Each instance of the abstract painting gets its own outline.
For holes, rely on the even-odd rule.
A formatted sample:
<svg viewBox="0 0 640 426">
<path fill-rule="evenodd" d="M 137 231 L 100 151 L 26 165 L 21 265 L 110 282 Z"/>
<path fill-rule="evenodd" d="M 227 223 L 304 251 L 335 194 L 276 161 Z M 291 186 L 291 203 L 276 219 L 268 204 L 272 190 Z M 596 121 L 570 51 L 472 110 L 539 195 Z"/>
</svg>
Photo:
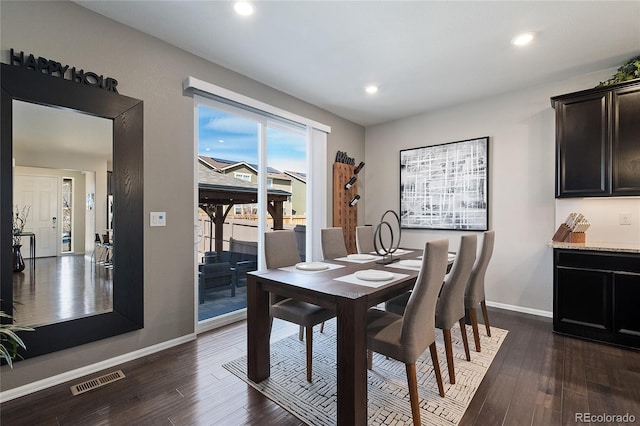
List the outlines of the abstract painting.
<svg viewBox="0 0 640 426">
<path fill-rule="evenodd" d="M 489 137 L 480 138 L 404 150 L 400 150 L 400 212 L 402 228 L 453 230 L 472 230 L 483 231 L 488 229 L 489 206 L 488 199 L 488 153 Z"/>
</svg>

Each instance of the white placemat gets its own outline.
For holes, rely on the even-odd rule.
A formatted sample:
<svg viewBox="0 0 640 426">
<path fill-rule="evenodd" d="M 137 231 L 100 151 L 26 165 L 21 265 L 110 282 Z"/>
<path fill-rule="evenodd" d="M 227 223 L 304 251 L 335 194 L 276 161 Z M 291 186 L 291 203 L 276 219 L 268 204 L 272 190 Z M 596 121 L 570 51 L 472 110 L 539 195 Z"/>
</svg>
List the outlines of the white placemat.
<svg viewBox="0 0 640 426">
<path fill-rule="evenodd" d="M 420 267 L 414 267 L 406 265 L 400 264 L 399 262 L 396 262 L 392 263 L 385 265 L 385 267 L 392 268 L 402 269 L 415 271 L 419 271 L 420 269 Z"/>
<path fill-rule="evenodd" d="M 297 269 L 295 265 L 279 268 L 278 269 L 285 271 L 298 273 L 305 274 L 312 274 L 325 272 L 330 270 L 344 267 L 344 265 L 341 265 L 324 262 L 313 262 L 316 263 L 323 263 L 327 265 L 329 267 L 326 269 L 313 271 Z"/>
<path fill-rule="evenodd" d="M 335 278 L 333 279 L 340 281 L 353 284 L 370 287 L 374 287 L 374 288 L 382 286 L 404 278 L 409 275 L 406 274 L 393 273 L 394 277 L 392 279 L 385 281 L 370 281 L 358 279 L 355 274 L 351 274 Z"/>
<path fill-rule="evenodd" d="M 364 263 L 373 262 L 377 260 L 382 259 L 382 256 L 374 255 L 374 257 L 370 259 L 364 260 L 355 259 L 347 257 L 343 257 L 334 259 L 334 260 L 362 264 Z"/>
</svg>

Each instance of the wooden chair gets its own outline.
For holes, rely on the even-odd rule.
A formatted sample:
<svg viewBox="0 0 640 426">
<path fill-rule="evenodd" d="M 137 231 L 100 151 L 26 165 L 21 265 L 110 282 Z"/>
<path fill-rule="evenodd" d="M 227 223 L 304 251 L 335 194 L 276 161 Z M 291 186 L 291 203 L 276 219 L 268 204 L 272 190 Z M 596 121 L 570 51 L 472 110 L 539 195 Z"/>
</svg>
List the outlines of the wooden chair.
<svg viewBox="0 0 640 426">
<path fill-rule="evenodd" d="M 437 351 L 435 341 L 435 312 L 437 297 L 446 272 L 448 240 L 426 242 L 421 270 L 418 275 L 415 286 L 409 298 L 403 315 L 376 309 L 369 310 L 367 321 L 367 340 L 369 369 L 371 366 L 371 351 L 379 353 L 405 363 L 414 426 L 421 424 L 417 385 L 416 368 L 415 362 L 422 353 L 429 347 L 440 396 L 444 397 L 444 389 L 437 357 Z"/>
<path fill-rule="evenodd" d="M 356 245 L 358 253 L 368 254 L 375 251 L 374 240 L 374 226 L 356 226 Z"/>
<path fill-rule="evenodd" d="M 333 227 L 329 228 L 325 228 L 321 230 L 321 241 L 323 256 L 324 259 L 334 259 L 347 256 L 348 254 L 345 243 L 343 231 L 341 227 Z"/>
<path fill-rule="evenodd" d="M 477 238 L 476 234 L 462 235 L 458 253 L 450 274 L 446 276 L 436 303 L 435 327 L 443 330 L 443 335 L 450 383 L 455 385 L 455 375 L 451 333 L 451 329 L 455 323 L 459 322 L 466 358 L 470 362 L 469 346 L 466 331 L 464 297 L 466 287 L 476 257 L 477 245 Z M 386 302 L 385 310 L 402 315 L 410 295 L 405 293 Z"/>
<path fill-rule="evenodd" d="M 270 314 L 272 318 L 277 318 L 300 325 L 306 329 L 306 349 L 307 381 L 311 381 L 312 375 L 312 339 L 314 326 L 334 317 L 336 312 L 305 302 L 280 296 L 272 293 Z M 272 269 L 295 265 L 300 262 L 300 258 L 297 247 L 295 233 L 291 231 L 280 230 L 265 233 L 265 259 L 267 268 Z"/>
<path fill-rule="evenodd" d="M 491 337 L 490 326 L 486 307 L 485 298 L 484 281 L 487 268 L 493 252 L 495 236 L 495 231 L 485 231 L 481 253 L 473 267 L 465 293 L 465 308 L 472 326 L 476 350 L 477 352 L 481 351 L 480 344 L 476 309 L 480 304 L 482 311 L 483 317 L 487 335 Z"/>
</svg>

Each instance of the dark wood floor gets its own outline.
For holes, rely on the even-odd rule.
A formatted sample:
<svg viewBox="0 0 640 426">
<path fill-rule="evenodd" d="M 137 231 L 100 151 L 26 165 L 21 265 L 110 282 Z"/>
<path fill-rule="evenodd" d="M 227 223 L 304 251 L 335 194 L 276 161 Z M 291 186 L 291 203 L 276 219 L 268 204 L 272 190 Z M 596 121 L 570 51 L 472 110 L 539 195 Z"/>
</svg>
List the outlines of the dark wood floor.
<svg viewBox="0 0 640 426">
<path fill-rule="evenodd" d="M 79 383 L 81 379 L 5 403 L 0 408 L 1 425 L 287 425 L 301 425 L 300 421 L 224 369 L 223 364 L 246 353 L 246 322 L 241 322 L 201 335 L 197 340 L 108 370 L 122 369 L 127 378 L 76 397 L 72 396 L 67 385 Z M 635 415 L 636 422 L 640 423 L 640 351 L 634 351 L 552 334 L 550 320 L 491 308 L 489 314 L 492 325 L 507 329 L 509 333 L 462 420 L 461 425 L 562 425 L 575 424 L 576 413 Z M 273 341 L 298 331 L 296 326 L 276 321 L 274 325 Z"/>
<path fill-rule="evenodd" d="M 25 259 L 26 269 L 22 272 L 13 274 L 14 301 L 18 302 L 15 307 L 14 316 L 16 324 L 35 327 L 107 312 L 113 310 L 113 270 L 82 255 L 62 255 L 64 256 L 37 258 L 34 269 L 32 259 Z M 232 297 L 229 290 L 219 291 L 208 291 L 205 295 L 204 303 L 199 304 L 199 320 L 204 320 L 246 307 L 246 284 L 236 289 L 236 295 Z"/>
<path fill-rule="evenodd" d="M 25 259 L 26 269 L 22 272 L 13 274 L 13 300 L 18 303 L 14 310 L 15 322 L 20 325 L 37 326 L 55 323 L 111 311 L 113 307 L 113 272 L 103 265 L 97 264 L 83 255 L 64 255 L 56 257 L 36 258 L 34 268 L 32 259 Z"/>
</svg>

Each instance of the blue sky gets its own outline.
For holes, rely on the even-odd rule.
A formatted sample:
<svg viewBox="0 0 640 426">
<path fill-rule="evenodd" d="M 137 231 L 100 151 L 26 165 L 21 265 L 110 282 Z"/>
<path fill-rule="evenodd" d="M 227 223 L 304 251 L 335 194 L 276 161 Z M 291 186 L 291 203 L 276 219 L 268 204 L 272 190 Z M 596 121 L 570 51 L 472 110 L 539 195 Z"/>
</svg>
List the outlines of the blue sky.
<svg viewBox="0 0 640 426">
<path fill-rule="evenodd" d="M 237 161 L 245 161 L 252 164 L 257 164 L 258 147 L 257 142 L 257 123 L 246 119 L 200 105 L 198 109 L 198 119 L 199 133 L 198 154 L 211 157 Z M 269 128 L 267 132 L 268 148 L 268 166 L 281 170 L 290 170 L 306 173 L 306 144 L 304 134 L 297 134 L 285 132 L 279 129 Z"/>
</svg>

